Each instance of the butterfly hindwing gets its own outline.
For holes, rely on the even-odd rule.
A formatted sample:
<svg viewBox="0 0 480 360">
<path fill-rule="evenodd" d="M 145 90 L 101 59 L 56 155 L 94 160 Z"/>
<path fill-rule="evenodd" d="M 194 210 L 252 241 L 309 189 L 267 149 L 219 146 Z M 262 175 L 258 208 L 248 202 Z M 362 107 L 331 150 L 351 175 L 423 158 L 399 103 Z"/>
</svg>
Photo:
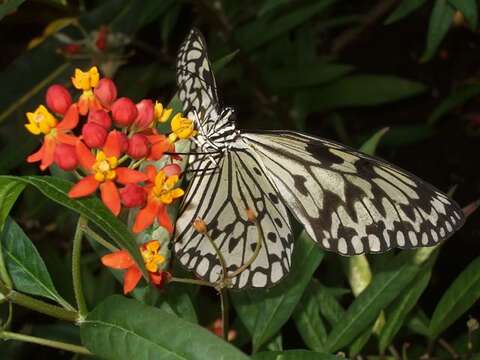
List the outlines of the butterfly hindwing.
<svg viewBox="0 0 480 360">
<path fill-rule="evenodd" d="M 274 131 L 272 132 L 247 133 L 242 136 L 260 157 L 265 171 L 280 193 L 284 202 L 299 221 L 304 225 L 307 232 L 323 248 L 345 255 L 352 255 L 368 252 L 383 252 L 393 247 L 406 248 L 414 248 L 420 246 L 432 246 L 447 238 L 464 223 L 463 213 L 458 205 L 445 195 L 420 179 L 380 159 L 366 155 L 342 145 L 330 141 L 299 133 Z"/>
<path fill-rule="evenodd" d="M 198 164 L 208 170 L 195 172 L 190 182 L 180 209 L 181 216 L 177 219 L 174 248 L 178 259 L 187 268 L 195 271 L 196 275 L 205 280 L 215 283 L 221 278 L 221 265 L 215 250 L 206 236 L 197 232 L 192 226 L 194 219 L 201 218 L 207 225 L 208 233 L 217 246 L 223 257 L 230 274 L 251 259 L 259 239 L 257 226 L 247 219 L 246 208 L 252 209 L 256 215 L 263 237 L 262 247 L 258 256 L 249 267 L 233 280 L 233 288 L 256 287 L 268 287 L 278 282 L 288 273 L 293 249 L 293 240 L 286 208 L 280 201 L 274 187 L 268 179 L 254 155 L 249 149 L 232 151 L 215 159 L 219 164 L 213 168 L 208 158 Z"/>
</svg>

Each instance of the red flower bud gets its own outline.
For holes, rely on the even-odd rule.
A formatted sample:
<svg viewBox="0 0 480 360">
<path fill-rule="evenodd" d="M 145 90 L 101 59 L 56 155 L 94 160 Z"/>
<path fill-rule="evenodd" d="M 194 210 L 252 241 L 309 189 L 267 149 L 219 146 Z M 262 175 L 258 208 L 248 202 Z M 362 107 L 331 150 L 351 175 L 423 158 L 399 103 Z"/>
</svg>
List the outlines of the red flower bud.
<svg viewBox="0 0 480 360">
<path fill-rule="evenodd" d="M 134 122 L 136 128 L 141 130 L 146 128 L 154 121 L 155 115 L 154 104 L 152 100 L 148 99 L 145 99 L 136 104 L 138 113 L 137 117 Z"/>
<path fill-rule="evenodd" d="M 63 170 L 70 171 L 76 168 L 78 164 L 78 160 L 74 146 L 65 144 L 64 143 L 60 143 L 55 146 L 54 160 L 57 165 Z"/>
<path fill-rule="evenodd" d="M 146 190 L 142 187 L 136 184 L 127 184 L 126 186 L 119 190 L 121 201 L 123 205 L 127 208 L 143 207 L 145 205 L 147 198 L 147 194 Z"/>
<path fill-rule="evenodd" d="M 128 149 L 129 145 L 129 140 L 127 136 L 127 135 L 121 132 L 117 132 L 119 137 L 119 141 L 121 146 L 121 151 L 122 153 L 126 153 Z"/>
<path fill-rule="evenodd" d="M 96 41 L 96 47 L 100 50 L 102 51 L 105 50 L 107 43 L 107 37 L 109 29 L 105 26 L 101 26 L 98 32 L 97 38 Z"/>
<path fill-rule="evenodd" d="M 123 97 L 117 100 L 116 100 L 112 107 L 112 112 L 113 120 L 117 125 L 121 126 L 126 127 L 132 124 L 137 117 L 138 113 L 136 106 L 133 101 L 125 97 Z"/>
<path fill-rule="evenodd" d="M 108 109 L 111 107 L 112 103 L 116 100 L 117 96 L 117 91 L 115 83 L 110 79 L 106 78 L 102 78 L 97 85 L 94 90 L 94 94 L 104 107 Z"/>
<path fill-rule="evenodd" d="M 72 103 L 72 99 L 70 94 L 66 88 L 61 85 L 56 84 L 49 87 L 46 94 L 46 101 L 48 108 L 55 112 L 60 114 L 64 114 L 68 109 Z"/>
<path fill-rule="evenodd" d="M 86 145 L 91 148 L 101 148 L 104 144 L 106 140 L 107 135 L 107 131 L 104 127 L 94 122 L 88 122 L 83 126 L 82 131 L 83 139 Z"/>
<path fill-rule="evenodd" d="M 61 49 L 64 53 L 70 55 L 74 55 L 81 51 L 81 47 L 80 45 L 71 43 L 72 44 L 68 44 L 62 47 Z"/>
<path fill-rule="evenodd" d="M 112 124 L 112 121 L 110 117 L 106 111 L 102 110 L 94 110 L 89 112 L 88 121 L 89 122 L 95 123 L 103 127 L 107 130 L 109 130 Z"/>
<path fill-rule="evenodd" d="M 148 156 L 150 149 L 150 144 L 146 136 L 141 134 L 135 134 L 129 139 L 128 146 L 127 154 L 134 159 L 140 159 Z"/>
</svg>

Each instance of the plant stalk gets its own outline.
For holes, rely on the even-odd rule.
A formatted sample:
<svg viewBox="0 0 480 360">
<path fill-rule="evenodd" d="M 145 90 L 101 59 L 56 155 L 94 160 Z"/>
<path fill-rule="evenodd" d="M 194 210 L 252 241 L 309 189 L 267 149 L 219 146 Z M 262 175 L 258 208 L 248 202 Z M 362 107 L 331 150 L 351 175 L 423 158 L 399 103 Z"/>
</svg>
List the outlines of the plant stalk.
<svg viewBox="0 0 480 360">
<path fill-rule="evenodd" d="M 76 230 L 74 236 L 73 242 L 72 259 L 72 269 L 73 287 L 76 301 L 79 313 L 80 319 L 81 320 L 86 317 L 88 311 L 83 291 L 82 283 L 81 268 L 81 260 L 82 240 L 85 229 L 87 224 L 87 220 L 81 215 L 78 220 Z"/>
<path fill-rule="evenodd" d="M 65 309 L 61 307 L 44 302 L 23 294 L 17 292 L 9 288 L 2 283 L 0 283 L 0 292 L 10 301 L 15 304 L 19 305 L 55 318 L 72 322 L 76 322 L 78 320 L 78 316 L 77 312 Z"/>
<path fill-rule="evenodd" d="M 14 340 L 37 344 L 53 348 L 58 349 L 89 356 L 93 355 L 89 350 L 84 347 L 72 344 L 42 338 L 6 331 L 2 331 L 0 334 L 0 338 L 4 340 Z"/>
</svg>

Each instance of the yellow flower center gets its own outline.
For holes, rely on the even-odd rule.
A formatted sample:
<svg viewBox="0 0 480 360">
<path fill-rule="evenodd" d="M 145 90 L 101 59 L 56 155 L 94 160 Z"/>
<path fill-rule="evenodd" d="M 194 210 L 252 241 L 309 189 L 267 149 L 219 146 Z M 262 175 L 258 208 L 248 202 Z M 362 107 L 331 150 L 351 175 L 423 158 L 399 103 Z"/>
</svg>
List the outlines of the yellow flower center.
<svg viewBox="0 0 480 360">
<path fill-rule="evenodd" d="M 75 69 L 75 75 L 71 79 L 73 84 L 76 89 L 81 90 L 85 92 L 89 91 L 97 85 L 99 81 L 99 74 L 98 70 L 96 66 L 91 68 L 86 72 L 84 72 L 79 69 Z"/>
<path fill-rule="evenodd" d="M 152 191 L 153 195 L 164 204 L 168 205 L 172 203 L 174 199 L 181 197 L 184 193 L 183 189 L 178 188 L 174 188 L 179 179 L 178 175 L 174 175 L 167 177 L 164 171 L 160 170 L 155 178 L 155 184 Z"/>
<path fill-rule="evenodd" d="M 114 180 L 116 177 L 116 173 L 114 169 L 118 166 L 118 161 L 116 157 L 107 157 L 103 151 L 99 151 L 96 157 L 96 161 L 93 166 L 93 170 L 95 179 L 99 182 L 103 182 L 109 180 Z"/>
<path fill-rule="evenodd" d="M 26 115 L 29 123 L 25 125 L 26 129 L 31 133 L 35 135 L 43 134 L 47 135 L 57 126 L 57 121 L 52 114 L 48 111 L 46 107 L 41 105 L 33 112 L 28 112 Z"/>
<path fill-rule="evenodd" d="M 192 136 L 195 136 L 197 132 L 194 129 L 194 124 L 193 120 L 183 117 L 181 113 L 177 113 L 173 118 L 171 122 L 171 126 L 172 132 L 169 136 L 169 139 L 172 143 L 178 139 L 186 139 Z"/>
<path fill-rule="evenodd" d="M 165 260 L 164 256 L 163 256 L 158 253 L 161 247 L 159 241 L 151 241 L 142 247 L 141 252 L 146 268 L 150 272 L 157 272 L 162 264 Z"/>
</svg>

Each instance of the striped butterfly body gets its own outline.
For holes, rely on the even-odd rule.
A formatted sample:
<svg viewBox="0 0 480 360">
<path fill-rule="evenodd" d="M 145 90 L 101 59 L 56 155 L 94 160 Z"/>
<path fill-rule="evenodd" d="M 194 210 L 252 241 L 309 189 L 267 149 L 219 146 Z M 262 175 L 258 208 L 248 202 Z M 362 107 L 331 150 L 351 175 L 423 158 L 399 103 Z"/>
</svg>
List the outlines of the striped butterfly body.
<svg viewBox="0 0 480 360">
<path fill-rule="evenodd" d="M 188 117 L 195 120 L 198 134 L 194 141 L 189 159 L 190 180 L 176 224 L 174 249 L 180 263 L 203 279 L 215 283 L 222 279 L 222 262 L 217 253 L 221 253 L 228 274 L 239 273 L 230 281 L 233 288 L 268 287 L 277 283 L 289 272 L 294 246 L 290 214 L 301 223 L 310 237 L 323 249 L 347 256 L 365 253 L 379 253 L 395 247 L 408 249 L 423 246 L 432 246 L 447 238 L 464 223 L 463 213 L 456 203 L 430 185 L 413 175 L 381 159 L 366 155 L 338 143 L 300 133 L 288 131 L 267 131 L 245 132 L 237 130 L 232 119 L 233 109 L 220 107 L 216 87 L 203 36 L 195 28 L 189 34 L 179 50 L 177 61 L 177 80 L 180 100 Z M 191 223 L 199 217 L 207 224 L 208 236 L 195 230 Z M 246 209 L 252 209 L 256 216 L 256 223 L 248 219 Z M 260 238 L 262 247 L 257 247 Z"/>
</svg>

